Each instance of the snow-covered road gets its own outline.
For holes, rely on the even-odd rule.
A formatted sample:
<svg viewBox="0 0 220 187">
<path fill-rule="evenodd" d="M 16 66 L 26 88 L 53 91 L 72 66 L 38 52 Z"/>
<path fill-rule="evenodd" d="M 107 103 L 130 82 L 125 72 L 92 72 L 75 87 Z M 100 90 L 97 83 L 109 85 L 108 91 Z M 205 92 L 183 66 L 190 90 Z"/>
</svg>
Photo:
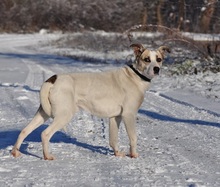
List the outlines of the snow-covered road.
<svg viewBox="0 0 220 187">
<path fill-rule="evenodd" d="M 72 121 L 67 128 L 67 132 L 61 131 L 55 134 L 51 141 L 50 148 L 57 159 L 53 161 L 42 161 L 42 151 L 40 133 L 46 128 L 47 122 L 31 134 L 22 145 L 21 149 L 23 156 L 15 160 L 9 153 L 21 129 L 30 121 L 39 106 L 39 89 L 44 80 L 54 74 L 68 72 L 90 71 L 95 72 L 117 68 L 117 65 L 105 64 L 92 64 L 74 61 L 68 58 L 40 52 L 35 46 L 40 46 L 39 42 L 50 40 L 59 37 L 55 35 L 0 35 L 0 156 L 0 186 L 19 186 L 90 186 L 94 187 L 113 186 L 146 186 L 159 187 L 163 186 L 216 187 L 220 186 L 220 104 L 191 92 L 187 89 L 177 89 L 173 87 L 169 87 L 171 82 L 175 81 L 170 76 L 162 75 L 154 80 L 150 91 L 146 93 L 145 100 L 139 111 L 137 119 L 138 145 L 139 158 L 115 158 L 108 144 L 108 119 L 101 119 L 81 111 Z M 120 128 L 120 148 L 128 153 L 128 138 L 123 123 Z"/>
</svg>

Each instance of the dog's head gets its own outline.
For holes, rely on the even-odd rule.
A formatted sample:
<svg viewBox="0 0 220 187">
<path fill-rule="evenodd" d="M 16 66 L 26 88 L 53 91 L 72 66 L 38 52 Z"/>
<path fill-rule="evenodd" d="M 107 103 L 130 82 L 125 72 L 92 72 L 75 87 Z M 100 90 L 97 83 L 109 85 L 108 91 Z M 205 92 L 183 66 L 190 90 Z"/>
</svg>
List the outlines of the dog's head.
<svg viewBox="0 0 220 187">
<path fill-rule="evenodd" d="M 129 47 L 132 47 L 134 51 L 136 57 L 135 68 L 141 73 L 145 76 L 150 79 L 152 79 L 154 76 L 159 74 L 162 63 L 164 59 L 165 52 L 169 52 L 170 54 L 170 49 L 166 46 L 162 46 L 157 49 L 158 50 L 153 51 L 146 49 L 140 44 L 133 44 Z"/>
</svg>

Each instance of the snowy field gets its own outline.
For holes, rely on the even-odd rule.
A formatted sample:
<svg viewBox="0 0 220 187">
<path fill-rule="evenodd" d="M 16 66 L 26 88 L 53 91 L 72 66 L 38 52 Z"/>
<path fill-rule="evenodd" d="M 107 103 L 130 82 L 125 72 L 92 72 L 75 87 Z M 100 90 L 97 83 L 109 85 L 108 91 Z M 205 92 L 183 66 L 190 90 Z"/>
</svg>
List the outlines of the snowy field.
<svg viewBox="0 0 220 187">
<path fill-rule="evenodd" d="M 220 103 L 219 99 L 220 87 L 220 73 L 216 74 L 210 73 L 178 77 L 167 76 L 165 69 L 161 75 L 154 80 L 150 89 L 146 94 L 145 100 L 139 111 L 137 118 L 138 150 L 140 156 L 136 159 L 126 158 L 115 158 L 108 144 L 108 119 L 101 119 L 81 111 L 71 122 L 67 128 L 67 132 L 60 131 L 53 136 L 50 146 L 51 151 L 56 157 L 56 161 L 43 161 L 42 156 L 42 151 L 40 135 L 50 121 L 39 128 L 27 137 L 21 147 L 22 156 L 17 159 L 13 158 L 10 153 L 19 133 L 33 117 L 39 105 L 39 90 L 43 81 L 54 74 L 68 72 L 79 72 L 84 71 L 97 72 L 117 68 L 122 65 L 99 63 L 95 64 L 78 62 L 68 58 L 57 56 L 42 49 L 40 44 L 57 38 L 60 36 L 49 34 L 15 35 L 1 34 L 0 39 L 0 169 L 0 187 L 65 186 L 100 187 L 111 186 L 124 187 L 143 186 L 160 187 L 164 186 L 173 187 L 198 187 L 202 186 L 211 187 L 220 187 Z M 128 138 L 122 123 L 120 130 L 120 148 L 128 153 Z"/>
</svg>

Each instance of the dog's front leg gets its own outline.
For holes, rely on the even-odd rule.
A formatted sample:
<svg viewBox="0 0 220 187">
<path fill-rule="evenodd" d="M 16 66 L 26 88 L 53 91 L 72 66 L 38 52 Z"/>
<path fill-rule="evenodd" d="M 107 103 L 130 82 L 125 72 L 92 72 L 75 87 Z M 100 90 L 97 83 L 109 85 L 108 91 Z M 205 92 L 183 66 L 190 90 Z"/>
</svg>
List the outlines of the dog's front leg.
<svg viewBox="0 0 220 187">
<path fill-rule="evenodd" d="M 124 157 L 125 155 L 125 153 L 119 151 L 118 142 L 118 133 L 119 127 L 121 120 L 121 116 L 116 117 L 110 118 L 109 123 L 110 121 L 109 126 L 109 143 L 110 145 L 113 149 L 115 156 Z"/>
<path fill-rule="evenodd" d="M 132 158 L 136 158 L 138 157 L 138 153 L 136 152 L 137 146 L 137 139 L 135 123 L 135 115 L 131 114 L 126 114 L 128 115 L 123 116 L 123 120 L 125 124 L 126 130 L 128 134 L 130 142 L 130 157 Z"/>
</svg>

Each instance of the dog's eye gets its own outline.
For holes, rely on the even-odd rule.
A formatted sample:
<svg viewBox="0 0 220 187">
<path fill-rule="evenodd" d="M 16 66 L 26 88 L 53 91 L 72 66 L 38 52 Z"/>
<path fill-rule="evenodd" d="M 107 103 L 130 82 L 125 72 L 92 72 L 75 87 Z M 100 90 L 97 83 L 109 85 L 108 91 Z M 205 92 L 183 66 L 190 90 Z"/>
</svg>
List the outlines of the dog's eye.
<svg viewBox="0 0 220 187">
<path fill-rule="evenodd" d="M 157 62 L 161 62 L 163 60 L 161 58 L 157 58 Z"/>
<path fill-rule="evenodd" d="M 143 61 L 147 62 L 151 62 L 150 58 L 148 57 L 143 59 L 145 60 Z"/>
</svg>

